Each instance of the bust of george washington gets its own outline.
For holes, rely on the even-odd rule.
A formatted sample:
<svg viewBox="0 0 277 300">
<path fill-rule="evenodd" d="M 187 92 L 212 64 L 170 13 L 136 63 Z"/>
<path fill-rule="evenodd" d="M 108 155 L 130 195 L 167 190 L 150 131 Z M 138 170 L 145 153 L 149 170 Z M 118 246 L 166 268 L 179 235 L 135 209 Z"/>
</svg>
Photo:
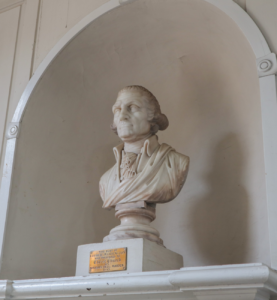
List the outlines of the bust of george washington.
<svg viewBox="0 0 277 300">
<path fill-rule="evenodd" d="M 187 176 L 189 165 L 189 157 L 176 152 L 172 147 L 166 144 L 159 144 L 156 133 L 160 130 L 165 130 L 169 124 L 167 117 L 161 113 L 160 105 L 155 97 L 150 91 L 143 87 L 135 86 L 128 86 L 119 91 L 116 101 L 112 108 L 114 116 L 113 124 L 111 126 L 112 129 L 119 137 L 124 142 L 113 149 L 116 161 L 116 164 L 103 175 L 100 180 L 99 186 L 104 208 L 110 208 L 120 204 L 141 201 L 148 203 L 164 203 L 173 200 L 178 194 L 182 188 Z"/>
</svg>

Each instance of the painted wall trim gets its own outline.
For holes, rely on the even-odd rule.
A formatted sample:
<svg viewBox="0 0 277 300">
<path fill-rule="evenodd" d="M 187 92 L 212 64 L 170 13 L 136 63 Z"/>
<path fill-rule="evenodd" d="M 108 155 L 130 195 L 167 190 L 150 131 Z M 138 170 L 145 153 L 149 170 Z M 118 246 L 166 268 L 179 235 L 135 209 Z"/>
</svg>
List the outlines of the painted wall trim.
<svg viewBox="0 0 277 300">
<path fill-rule="evenodd" d="M 7 141 L 5 155 L 2 178 L 0 193 L 0 252 L 0 267 L 1 269 L 2 257 L 3 247 L 5 235 L 6 220 L 7 220 L 9 200 L 12 181 L 13 168 L 15 149 L 16 151 L 16 138 L 12 138 Z"/>
<path fill-rule="evenodd" d="M 268 221 L 269 235 L 270 249 L 271 267 L 277 270 L 277 236 L 276 232 L 277 224 L 277 157 L 277 136 L 276 132 L 277 128 L 277 103 L 275 75 L 270 75 L 263 77 L 259 77 L 260 87 L 261 110 L 262 114 L 263 140 L 265 168 L 266 188 L 267 205 L 268 213 Z"/>
<path fill-rule="evenodd" d="M 12 281 L 6 280 L 0 281 L 0 299 L 77 299 L 81 297 L 96 297 L 105 296 L 109 299 L 121 297 L 132 297 L 133 300 L 135 295 L 141 299 L 159 298 L 166 299 L 183 299 L 192 300 L 229 299 L 269 300 L 272 295 L 276 296 L 277 290 L 277 274 L 267 266 L 262 264 L 255 264 L 228 265 L 190 268 L 183 268 L 179 270 L 135 273 L 127 274 L 116 274 L 106 273 L 87 276 L 25 280 L 16 280 Z"/>
<path fill-rule="evenodd" d="M 257 58 L 263 57 L 271 52 L 267 42 L 266 42 L 265 38 L 258 27 L 250 16 L 237 4 L 231 0 L 204 0 L 207 2 L 212 4 L 217 7 L 222 11 L 226 13 L 237 25 L 244 35 L 250 44 L 254 53 Z"/>
<path fill-rule="evenodd" d="M 259 58 L 256 61 L 258 73 L 259 77 L 262 77 L 271 75 L 275 75 L 277 71 L 276 53 L 271 53 L 267 55 Z"/>
<path fill-rule="evenodd" d="M 7 125 L 6 134 L 6 139 L 18 138 L 20 129 L 20 123 L 18 122 L 11 122 Z"/>
</svg>

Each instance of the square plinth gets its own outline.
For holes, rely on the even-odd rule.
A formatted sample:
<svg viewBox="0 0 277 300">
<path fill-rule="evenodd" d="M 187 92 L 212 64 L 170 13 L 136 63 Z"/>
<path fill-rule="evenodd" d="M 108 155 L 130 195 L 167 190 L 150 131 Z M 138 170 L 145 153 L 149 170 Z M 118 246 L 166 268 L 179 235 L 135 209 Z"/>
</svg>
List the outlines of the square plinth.
<svg viewBox="0 0 277 300">
<path fill-rule="evenodd" d="M 172 270 L 176 270 L 183 267 L 183 257 L 180 255 L 166 248 L 148 240 L 140 238 L 135 239 L 111 241 L 108 242 L 82 245 L 78 247 L 77 255 L 76 276 L 92 275 L 90 265 L 95 255 L 101 254 L 106 255 L 110 253 L 114 254 L 116 249 L 126 249 L 126 261 L 124 260 L 120 261 L 123 265 L 124 270 L 118 271 L 116 270 L 117 273 L 124 273 L 153 271 Z M 109 259 L 109 256 L 103 256 L 103 259 Z M 99 273 L 102 272 L 104 268 L 99 268 Z M 100 250 L 112 250 L 104 252 Z M 97 273 L 98 271 L 94 269 L 94 273 Z M 112 272 L 110 271 L 104 271 L 105 272 Z"/>
</svg>

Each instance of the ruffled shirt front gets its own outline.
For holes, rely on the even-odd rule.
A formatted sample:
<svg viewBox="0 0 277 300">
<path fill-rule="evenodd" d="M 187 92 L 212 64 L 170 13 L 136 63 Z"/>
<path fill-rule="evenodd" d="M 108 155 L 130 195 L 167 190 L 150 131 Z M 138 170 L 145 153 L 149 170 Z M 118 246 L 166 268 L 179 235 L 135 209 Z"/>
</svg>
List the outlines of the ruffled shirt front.
<svg viewBox="0 0 277 300">
<path fill-rule="evenodd" d="M 179 193 L 186 179 L 189 166 L 189 157 L 176 152 L 172 147 L 166 144 L 159 144 L 156 134 L 145 141 L 140 153 L 137 155 L 133 153 L 125 153 L 124 148 L 124 143 L 114 148 L 114 152 L 116 160 L 116 164 L 101 177 L 99 185 L 100 194 L 102 198 L 104 208 L 110 208 L 119 203 L 125 203 L 134 202 L 142 200 L 151 203 L 163 203 L 173 200 Z"/>
<path fill-rule="evenodd" d="M 138 155 L 134 153 L 130 152 L 128 152 L 126 153 L 123 149 L 122 151 L 122 160 L 120 166 L 120 181 L 124 181 L 125 180 L 130 179 L 136 175 L 137 171 L 137 166 L 138 162 L 137 161 Z"/>
</svg>

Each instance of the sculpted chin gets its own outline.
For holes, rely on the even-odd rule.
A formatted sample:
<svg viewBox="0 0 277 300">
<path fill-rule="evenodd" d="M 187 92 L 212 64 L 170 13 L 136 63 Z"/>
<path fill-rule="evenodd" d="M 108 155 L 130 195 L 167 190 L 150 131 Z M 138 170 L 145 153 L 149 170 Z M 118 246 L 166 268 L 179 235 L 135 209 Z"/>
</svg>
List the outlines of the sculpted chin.
<svg viewBox="0 0 277 300">
<path fill-rule="evenodd" d="M 164 203 L 173 200 L 178 194 L 184 185 L 187 175 L 189 167 L 189 157 L 177 152 L 170 146 L 164 143 L 160 145 L 156 133 L 160 130 L 165 130 L 168 126 L 168 119 L 161 111 L 159 103 L 153 94 L 145 88 L 140 86 L 127 86 L 119 92 L 115 103 L 113 107 L 114 120 L 111 128 L 119 137 L 124 142 L 113 149 L 115 157 L 116 164 L 103 175 L 100 180 L 99 186 L 104 208 L 110 208 L 115 206 L 119 203 L 126 203 L 140 201 L 142 200 L 148 203 Z"/>
</svg>

